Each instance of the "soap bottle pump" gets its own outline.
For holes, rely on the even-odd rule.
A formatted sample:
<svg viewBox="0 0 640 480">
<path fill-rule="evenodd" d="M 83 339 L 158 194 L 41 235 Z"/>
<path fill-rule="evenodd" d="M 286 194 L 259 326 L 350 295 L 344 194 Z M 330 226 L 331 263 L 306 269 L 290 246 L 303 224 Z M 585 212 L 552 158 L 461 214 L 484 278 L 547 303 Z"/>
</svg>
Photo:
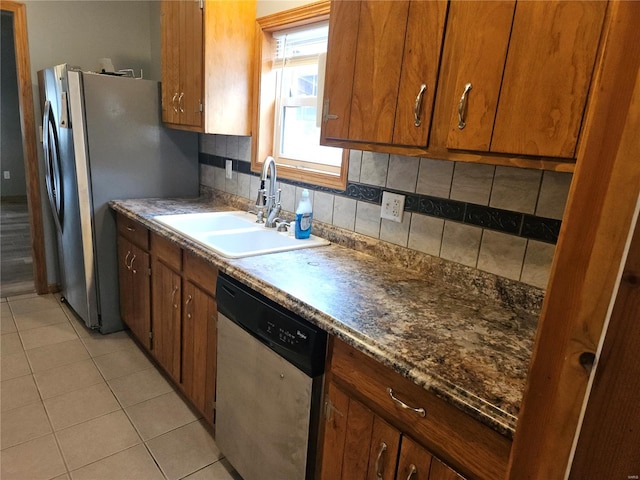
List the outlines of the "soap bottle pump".
<svg viewBox="0 0 640 480">
<path fill-rule="evenodd" d="M 312 206 L 309 197 L 309 193 L 307 189 L 303 189 L 300 200 L 296 211 L 295 234 L 295 239 L 304 239 L 309 238 L 311 232 L 312 220 Z"/>
</svg>

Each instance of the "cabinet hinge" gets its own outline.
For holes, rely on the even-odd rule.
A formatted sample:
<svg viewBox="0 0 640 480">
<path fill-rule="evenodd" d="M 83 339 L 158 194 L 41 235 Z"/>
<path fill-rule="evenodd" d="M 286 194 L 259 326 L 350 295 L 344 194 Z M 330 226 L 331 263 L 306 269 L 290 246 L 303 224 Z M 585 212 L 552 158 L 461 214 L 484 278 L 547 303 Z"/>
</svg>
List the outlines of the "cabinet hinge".
<svg viewBox="0 0 640 480">
<path fill-rule="evenodd" d="M 203 104 L 200 100 L 199 105 L 199 112 L 201 112 L 202 114 L 203 110 Z"/>
<path fill-rule="evenodd" d="M 204 0 L 198 0 L 199 2 L 199 8 L 202 9 L 204 8 Z"/>
<path fill-rule="evenodd" d="M 151 271 L 151 267 L 149 267 L 148 272 L 149 276 L 151 276 L 152 272 Z"/>
<path fill-rule="evenodd" d="M 329 107 L 330 101 L 331 100 L 328 99 L 324 100 L 322 122 L 325 123 L 329 120 L 334 120 L 339 118 L 338 115 L 333 114 L 329 114 Z"/>
<path fill-rule="evenodd" d="M 151 330 L 149 333 L 149 339 L 152 340 L 153 340 L 153 333 Z"/>
<path fill-rule="evenodd" d="M 325 421 L 329 423 L 332 419 L 334 413 L 340 415 L 338 416 L 344 417 L 344 414 L 336 408 L 330 400 L 328 395 L 326 395 L 326 398 L 324 406 L 324 411 Z"/>
</svg>

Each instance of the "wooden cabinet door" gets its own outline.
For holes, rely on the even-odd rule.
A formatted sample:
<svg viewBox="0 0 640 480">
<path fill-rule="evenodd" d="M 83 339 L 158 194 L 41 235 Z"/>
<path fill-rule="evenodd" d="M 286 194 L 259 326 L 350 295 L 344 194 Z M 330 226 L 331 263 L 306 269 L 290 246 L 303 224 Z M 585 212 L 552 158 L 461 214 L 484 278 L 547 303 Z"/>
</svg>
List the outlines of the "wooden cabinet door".
<svg viewBox="0 0 640 480">
<path fill-rule="evenodd" d="M 328 480 L 342 479 L 347 480 L 379 480 L 377 479 L 391 480 L 395 479 L 396 463 L 400 441 L 400 432 L 385 422 L 358 401 L 350 397 L 330 382 L 327 391 L 327 400 L 322 450 L 321 479 Z"/>
<path fill-rule="evenodd" d="M 362 0 L 360 10 L 349 127 L 349 140 L 390 144 L 393 139 L 394 122 L 402 64 L 402 57 L 409 6 L 409 0 L 388 1 Z"/>
<path fill-rule="evenodd" d="M 189 281 L 185 281 L 183 299 L 183 330 L 182 353 L 182 374 L 181 383 L 186 393 L 201 412 L 206 415 L 208 421 L 213 422 L 213 405 L 215 390 L 215 381 L 217 306 L 214 298 Z"/>
<path fill-rule="evenodd" d="M 203 125 L 201 108 L 203 95 L 203 41 L 203 10 L 198 2 L 191 0 L 177 2 L 180 6 L 180 61 L 179 65 L 180 77 L 180 91 L 178 99 L 178 107 L 180 114 L 180 124 L 188 126 L 199 127 Z"/>
<path fill-rule="evenodd" d="M 131 284 L 130 284 L 132 300 L 130 306 L 131 310 L 128 323 L 127 324 L 132 332 L 142 344 L 148 349 L 150 348 L 150 334 L 151 330 L 150 313 L 151 308 L 150 303 L 150 258 L 148 253 L 131 243 L 131 256 L 129 262 L 129 268 L 131 275 Z"/>
<path fill-rule="evenodd" d="M 200 106 L 202 101 L 203 83 L 203 12 L 199 2 L 191 0 L 168 0 L 162 2 L 161 9 L 162 86 L 162 118 L 164 122 L 191 127 L 202 127 L 202 113 Z"/>
<path fill-rule="evenodd" d="M 440 60 L 440 55 L 447 10 L 447 1 L 426 1 L 414 0 L 410 3 L 403 49 L 401 75 L 397 99 L 392 143 L 396 145 L 418 146 L 427 147 Z"/>
<path fill-rule="evenodd" d="M 433 458 L 431 454 L 425 449 L 416 443 L 408 437 L 403 436 L 398 466 L 398 478 L 402 479 L 421 480 L 431 480 L 430 474 Z"/>
<path fill-rule="evenodd" d="M 159 261 L 154 260 L 152 272 L 153 314 L 153 332 L 152 353 L 156 359 L 177 383 L 181 382 L 181 334 L 182 278 L 176 273 Z"/>
<path fill-rule="evenodd" d="M 517 3 L 490 151 L 570 158 L 574 156 L 594 67 L 597 49 L 608 2 L 594 1 L 562 1 L 529 2 L 523 1 Z"/>
<path fill-rule="evenodd" d="M 133 294 L 131 273 L 129 267 L 129 261 L 131 258 L 132 243 L 120 234 L 117 239 L 118 255 L 119 298 L 120 304 L 120 314 L 122 319 L 125 324 L 129 325 L 133 314 Z"/>
<path fill-rule="evenodd" d="M 323 112 L 323 121 L 321 127 L 321 141 L 327 138 L 342 139 L 349 139 L 349 122 L 351 110 L 351 102 L 354 80 L 354 72 L 358 34 L 358 25 L 360 16 L 361 2 L 349 0 L 332 0 L 327 52 Z"/>
<path fill-rule="evenodd" d="M 162 80 L 161 84 L 162 114 L 162 120 L 166 123 L 178 124 L 180 121 L 180 113 L 178 107 L 178 98 L 180 91 L 180 10 L 182 2 L 170 0 L 166 0 L 161 2 L 161 70 Z"/>
<path fill-rule="evenodd" d="M 442 68 L 438 88 L 439 112 L 443 112 L 443 118 L 439 118 L 433 128 L 437 130 L 447 125 L 449 129 L 441 135 L 446 137 L 446 148 L 481 151 L 489 151 L 511 29 L 515 8 L 515 0 L 479 1 L 453 0 L 450 4 L 444 48 Z M 463 95 L 468 84 L 470 89 L 466 92 L 464 102 Z"/>
<path fill-rule="evenodd" d="M 346 139 L 360 142 L 415 146 L 427 146 L 447 6 L 445 1 L 421 1 L 397 0 L 393 1 L 363 0 L 358 2 L 350 1 L 333 1 L 330 27 L 325 84 L 325 119 L 323 123 L 322 138 Z"/>
</svg>

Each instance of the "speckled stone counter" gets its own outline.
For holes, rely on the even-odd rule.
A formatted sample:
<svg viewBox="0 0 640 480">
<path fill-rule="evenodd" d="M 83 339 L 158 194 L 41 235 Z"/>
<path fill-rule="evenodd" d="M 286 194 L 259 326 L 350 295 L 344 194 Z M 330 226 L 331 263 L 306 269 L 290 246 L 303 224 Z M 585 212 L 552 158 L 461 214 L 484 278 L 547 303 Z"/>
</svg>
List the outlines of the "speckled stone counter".
<svg viewBox="0 0 640 480">
<path fill-rule="evenodd" d="M 509 302 L 476 293 L 471 289 L 446 283 L 419 272 L 391 265 L 383 259 L 336 245 L 237 259 L 224 258 L 153 220 L 155 215 L 231 209 L 204 197 L 189 200 L 146 199 L 114 201 L 111 205 L 113 209 L 146 225 L 149 229 L 169 238 L 181 246 L 208 260 L 219 269 L 333 334 L 506 436 L 512 437 L 522 396 L 537 323 L 537 313 L 519 309 Z"/>
</svg>

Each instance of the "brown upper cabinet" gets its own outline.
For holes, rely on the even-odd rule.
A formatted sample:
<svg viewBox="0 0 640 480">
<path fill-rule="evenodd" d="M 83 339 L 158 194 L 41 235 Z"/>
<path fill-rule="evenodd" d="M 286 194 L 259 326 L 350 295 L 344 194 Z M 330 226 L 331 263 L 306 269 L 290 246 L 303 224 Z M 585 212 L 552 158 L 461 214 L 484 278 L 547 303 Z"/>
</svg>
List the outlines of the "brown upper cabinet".
<svg viewBox="0 0 640 480">
<path fill-rule="evenodd" d="M 335 0 L 331 4 L 330 26 L 324 96 L 324 118 L 321 142 L 332 139 L 383 144 L 394 144 L 426 147 L 431 119 L 447 5 L 445 1 L 387 1 L 365 0 L 359 2 Z"/>
<path fill-rule="evenodd" d="M 169 127 L 206 133 L 237 135 L 250 135 L 252 71 L 256 9 L 256 0 L 227 1 L 181 0 L 163 0 L 161 7 L 162 63 L 162 120 Z"/>
<path fill-rule="evenodd" d="M 568 158 L 574 158 L 592 76 L 607 3 L 602 1 L 486 2 L 451 1 L 440 80 L 441 117 L 434 121 L 447 127 L 446 148 L 510 154 Z"/>
<path fill-rule="evenodd" d="M 452 0 L 448 2 L 346 0 L 332 0 L 324 98 L 325 103 L 321 144 L 445 159 L 525 166 L 531 168 L 572 169 L 591 82 L 595 69 L 607 2 L 595 1 L 477 1 Z"/>
</svg>

